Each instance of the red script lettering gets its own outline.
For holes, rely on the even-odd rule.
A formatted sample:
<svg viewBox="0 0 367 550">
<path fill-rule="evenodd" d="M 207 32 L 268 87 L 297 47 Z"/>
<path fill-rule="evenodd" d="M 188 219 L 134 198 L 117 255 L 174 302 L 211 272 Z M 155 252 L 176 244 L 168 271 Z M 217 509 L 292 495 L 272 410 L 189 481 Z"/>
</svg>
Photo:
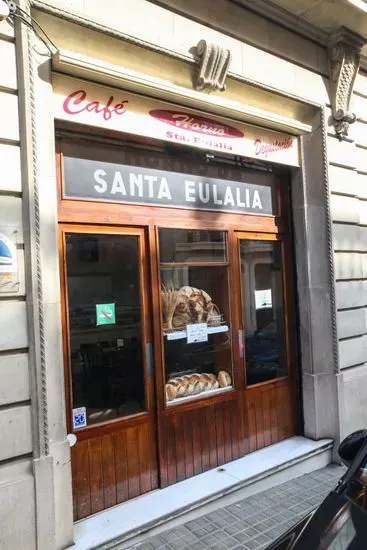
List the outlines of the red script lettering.
<svg viewBox="0 0 367 550">
<path fill-rule="evenodd" d="M 101 114 L 106 121 L 110 120 L 114 114 L 121 115 L 125 113 L 128 100 L 124 100 L 114 104 L 114 97 L 111 95 L 106 104 L 101 103 L 98 101 L 90 101 L 87 96 L 87 92 L 83 90 L 78 90 L 69 94 L 63 102 L 63 108 L 66 113 L 72 115 L 76 115 L 84 112 L 88 112 L 97 114 Z"/>
<path fill-rule="evenodd" d="M 269 154 L 274 153 L 280 151 L 292 148 L 293 143 L 290 138 L 285 138 L 282 140 L 276 140 L 272 143 L 262 143 L 261 139 L 257 138 L 254 143 L 255 149 L 255 156 L 264 155 L 266 159 Z"/>
</svg>

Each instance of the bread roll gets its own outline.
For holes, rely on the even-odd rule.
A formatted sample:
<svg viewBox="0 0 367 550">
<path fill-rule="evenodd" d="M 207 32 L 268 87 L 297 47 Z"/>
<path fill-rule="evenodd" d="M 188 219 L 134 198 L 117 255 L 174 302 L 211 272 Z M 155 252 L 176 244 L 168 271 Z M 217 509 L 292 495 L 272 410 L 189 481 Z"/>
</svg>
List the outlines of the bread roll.
<svg viewBox="0 0 367 550">
<path fill-rule="evenodd" d="M 194 381 L 194 382 L 189 381 L 188 380 L 187 385 L 186 395 L 194 395 L 195 391 L 195 384 L 198 382 Z"/>
<path fill-rule="evenodd" d="M 208 375 L 209 379 L 209 380 L 211 384 L 211 389 L 213 389 L 216 384 L 217 380 L 216 376 L 214 374 L 210 374 Z M 219 385 L 215 387 L 217 387 L 220 385 L 218 384 Z"/>
<path fill-rule="evenodd" d="M 205 389 L 205 383 L 203 382 L 204 381 L 198 380 L 196 384 L 197 384 L 197 393 L 202 393 Z"/>
<path fill-rule="evenodd" d="M 172 401 L 176 398 L 177 394 L 177 388 L 175 385 L 168 383 L 167 383 L 165 388 L 166 390 L 166 400 L 168 401 Z"/>
<path fill-rule="evenodd" d="M 220 387 L 226 387 L 231 386 L 232 380 L 231 382 L 231 378 L 228 372 L 223 370 L 219 371 L 217 379 L 218 382 Z"/>
<path fill-rule="evenodd" d="M 177 397 L 183 397 L 187 395 L 188 395 L 188 386 L 189 384 L 187 380 L 182 379 L 177 387 Z"/>
<path fill-rule="evenodd" d="M 216 379 L 215 381 L 212 385 L 212 388 L 210 389 L 218 389 L 219 387 L 219 383 Z"/>
<path fill-rule="evenodd" d="M 209 374 L 203 374 L 200 376 L 200 380 L 204 385 L 204 390 L 202 391 L 207 391 L 211 389 L 213 381 L 211 379 Z"/>
</svg>

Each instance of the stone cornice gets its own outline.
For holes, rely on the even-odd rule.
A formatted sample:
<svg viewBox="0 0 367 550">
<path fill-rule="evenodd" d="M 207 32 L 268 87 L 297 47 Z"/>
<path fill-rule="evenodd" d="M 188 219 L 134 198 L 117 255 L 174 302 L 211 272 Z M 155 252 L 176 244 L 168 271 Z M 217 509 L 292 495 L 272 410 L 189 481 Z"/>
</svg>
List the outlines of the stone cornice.
<svg viewBox="0 0 367 550">
<path fill-rule="evenodd" d="M 326 46 L 329 41 L 329 37 L 328 33 L 316 26 L 305 21 L 286 10 L 265 0 L 256 0 L 255 2 L 252 0 L 229 0 L 230 2 L 247 9 L 260 15 L 265 18 L 270 20 L 280 25 L 321 45 Z"/>
<path fill-rule="evenodd" d="M 256 3 L 252 0 L 229 0 L 230 2 L 243 7 L 287 28 L 288 29 L 323 46 L 329 46 L 331 38 L 336 34 L 331 35 L 325 31 L 301 19 L 288 11 L 265 0 L 256 0 Z M 367 71 L 367 56 L 362 53 L 360 57 L 360 68 Z M 355 34 L 358 42 L 361 37 L 351 31 L 347 31 L 351 35 Z"/>
</svg>

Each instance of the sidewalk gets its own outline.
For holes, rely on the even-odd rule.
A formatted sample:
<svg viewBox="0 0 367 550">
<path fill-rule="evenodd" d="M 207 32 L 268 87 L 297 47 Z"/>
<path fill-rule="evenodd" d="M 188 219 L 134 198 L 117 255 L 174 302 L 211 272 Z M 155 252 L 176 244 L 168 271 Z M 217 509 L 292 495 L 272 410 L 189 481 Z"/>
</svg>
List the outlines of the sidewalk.
<svg viewBox="0 0 367 550">
<path fill-rule="evenodd" d="M 255 550 L 262 549 L 320 503 L 342 475 L 344 468 L 336 465 L 331 465 L 322 469 L 295 479 L 266 491 L 221 508 L 199 518 L 150 538 L 144 542 L 131 546 L 129 550 Z M 120 546 L 116 546 L 114 550 L 119 550 Z"/>
</svg>

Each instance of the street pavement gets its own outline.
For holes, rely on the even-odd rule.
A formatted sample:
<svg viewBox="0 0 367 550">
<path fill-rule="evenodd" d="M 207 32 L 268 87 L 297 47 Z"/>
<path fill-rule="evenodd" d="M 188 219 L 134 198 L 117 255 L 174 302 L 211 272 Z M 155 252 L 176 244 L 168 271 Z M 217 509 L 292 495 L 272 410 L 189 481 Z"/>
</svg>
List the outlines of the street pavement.
<svg viewBox="0 0 367 550">
<path fill-rule="evenodd" d="M 143 542 L 130 547 L 129 550 L 246 550 L 259 550 L 264 548 L 310 511 L 316 507 L 336 484 L 345 468 L 335 465 L 330 466 L 300 477 L 255 495 L 221 508 L 155 536 L 148 538 Z"/>
</svg>

